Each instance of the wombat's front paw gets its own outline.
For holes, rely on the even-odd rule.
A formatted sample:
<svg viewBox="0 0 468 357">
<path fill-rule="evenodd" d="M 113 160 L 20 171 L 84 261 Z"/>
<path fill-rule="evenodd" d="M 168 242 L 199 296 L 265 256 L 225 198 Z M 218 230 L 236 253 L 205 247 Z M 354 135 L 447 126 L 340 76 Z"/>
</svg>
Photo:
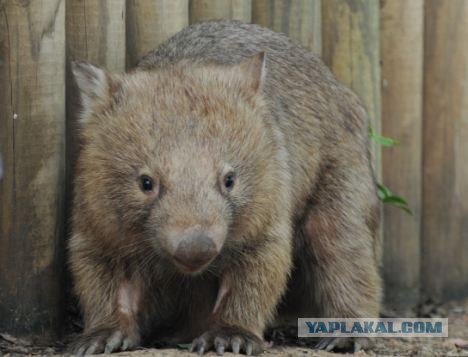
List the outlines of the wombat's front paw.
<svg viewBox="0 0 468 357">
<path fill-rule="evenodd" d="M 264 343 L 259 337 L 243 329 L 234 327 L 226 326 L 222 327 L 213 328 L 194 340 L 190 348 L 190 352 L 198 352 L 200 355 L 207 351 L 214 349 L 218 355 L 223 355 L 226 350 L 231 350 L 234 354 L 243 353 L 247 355 L 257 355 L 264 351 Z"/>
<path fill-rule="evenodd" d="M 134 334 L 125 333 L 120 330 L 105 329 L 91 332 L 81 336 L 69 346 L 70 353 L 77 356 L 81 356 L 105 353 L 110 353 L 116 351 L 123 351 L 133 349 L 139 344 L 139 337 Z"/>
<path fill-rule="evenodd" d="M 355 351 L 353 352 L 357 352 L 363 349 L 367 349 L 370 343 L 369 339 L 365 338 L 349 338 L 331 337 L 327 337 L 319 340 L 315 348 L 321 350 L 331 351 L 335 349 L 351 349 Z"/>
</svg>

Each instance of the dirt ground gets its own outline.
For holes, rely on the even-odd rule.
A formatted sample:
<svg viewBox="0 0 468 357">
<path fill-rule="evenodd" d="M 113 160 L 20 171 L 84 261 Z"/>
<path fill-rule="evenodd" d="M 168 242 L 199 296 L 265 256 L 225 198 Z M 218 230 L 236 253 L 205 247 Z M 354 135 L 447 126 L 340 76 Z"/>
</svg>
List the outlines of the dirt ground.
<svg viewBox="0 0 468 357">
<path fill-rule="evenodd" d="M 374 339 L 372 347 L 368 350 L 355 353 L 330 353 L 314 350 L 311 346 L 310 340 L 293 338 L 287 331 L 275 331 L 273 339 L 273 346 L 263 353 L 262 356 L 297 356 L 324 357 L 357 356 L 361 357 L 372 356 L 468 356 L 468 299 L 462 302 L 448 304 L 440 306 L 429 304 L 422 307 L 419 314 L 422 317 L 449 317 L 449 338 L 386 338 Z M 59 343 L 53 347 L 41 347 L 27 340 L 15 338 L 9 335 L 0 333 L 0 356 L 24 356 L 28 355 L 37 356 L 65 356 L 60 353 L 62 347 Z M 113 357 L 141 357 L 164 356 L 168 357 L 179 356 L 195 356 L 182 347 L 178 349 L 144 349 L 131 352 L 112 354 Z M 234 356 L 230 353 L 225 353 L 225 357 Z M 215 356 L 215 353 L 210 353 L 206 356 Z"/>
</svg>

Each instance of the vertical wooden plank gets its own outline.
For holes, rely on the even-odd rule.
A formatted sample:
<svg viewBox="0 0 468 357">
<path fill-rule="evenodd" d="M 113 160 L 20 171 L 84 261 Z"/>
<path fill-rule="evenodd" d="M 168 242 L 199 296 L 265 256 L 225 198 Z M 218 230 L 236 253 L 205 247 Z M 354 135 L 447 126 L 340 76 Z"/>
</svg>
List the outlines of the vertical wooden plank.
<svg viewBox="0 0 468 357">
<path fill-rule="evenodd" d="M 320 55 L 322 47 L 321 38 L 321 0 L 289 0 L 285 1 L 281 0 L 253 0 L 252 11 L 252 21 L 262 26 L 267 27 L 275 31 L 284 33 L 301 43 L 305 47 Z"/>
<path fill-rule="evenodd" d="M 67 33 L 67 60 L 68 64 L 74 60 L 84 60 L 89 61 L 96 65 L 100 65 L 112 71 L 123 71 L 125 68 L 125 0 L 98 0 L 94 1 L 78 0 L 67 0 L 67 23 L 66 27 Z"/>
<path fill-rule="evenodd" d="M 94 1 L 78 0 L 66 0 L 66 33 L 67 37 L 66 46 L 67 72 L 67 170 L 68 183 L 72 182 L 73 165 L 76 154 L 76 113 L 79 109 L 78 94 L 76 86 L 70 70 L 71 61 L 88 61 L 112 71 L 121 72 L 125 70 L 125 0 L 98 0 Z"/>
<path fill-rule="evenodd" d="M 189 7 L 188 0 L 127 0 L 127 65 L 129 69 L 134 66 L 142 56 L 154 49 L 167 39 L 188 25 L 189 19 L 188 11 Z"/>
<path fill-rule="evenodd" d="M 62 232 L 65 164 L 65 0 L 60 0 L 23 2 L 17 1 L 0 1 L 0 148 L 4 163 L 4 176 L 0 183 L 0 330 L 18 334 L 38 334 L 46 337 L 58 332 L 63 314 L 62 293 L 61 289 L 64 237 Z"/>
<path fill-rule="evenodd" d="M 423 295 L 439 302 L 443 299 L 464 297 L 468 292 L 468 167 L 466 163 L 468 153 L 468 0 L 427 0 L 425 4 L 424 85 L 423 179 L 422 273 Z"/>
<path fill-rule="evenodd" d="M 66 85 L 67 95 L 66 99 L 67 117 L 67 210 L 71 204 L 71 187 L 75 158 L 77 153 L 76 114 L 79 110 L 79 95 L 70 68 L 71 62 L 75 60 L 82 61 L 88 61 L 96 65 L 102 66 L 111 71 L 121 72 L 125 70 L 125 0 L 98 0 L 94 1 L 78 0 L 66 0 L 66 53 L 67 73 Z"/>
<path fill-rule="evenodd" d="M 66 206 L 65 213 L 67 217 L 66 223 L 70 222 L 72 202 L 72 194 L 74 170 L 79 144 L 78 134 L 77 115 L 80 109 L 79 94 L 71 72 L 70 65 L 72 61 L 88 61 L 112 71 L 121 72 L 125 70 L 125 0 L 66 0 L 66 63 L 67 67 L 66 76 L 66 112 L 67 122 L 66 135 L 67 139 L 66 162 Z M 70 227 L 67 227 L 67 232 L 70 232 Z"/>
<path fill-rule="evenodd" d="M 372 0 L 327 0 L 322 3 L 322 56 L 324 61 L 332 70 L 339 80 L 346 84 L 358 94 L 367 110 L 374 130 L 380 133 L 381 127 L 381 104 L 379 50 L 379 2 Z M 381 149 L 379 144 L 373 143 L 372 150 L 374 167 L 377 177 L 381 178 Z"/>
<path fill-rule="evenodd" d="M 199 22 L 216 19 L 231 19 L 246 22 L 250 22 L 251 18 L 252 0 L 190 0 L 190 23 L 194 23 Z"/>
<path fill-rule="evenodd" d="M 385 284 L 385 301 L 388 307 L 407 316 L 409 311 L 419 303 L 420 263 L 420 226 L 421 192 L 422 104 L 423 59 L 423 39 L 424 15 L 423 0 L 394 0 L 381 2 L 380 18 L 381 34 L 380 38 L 381 48 L 382 105 L 382 133 L 398 140 L 400 145 L 382 149 L 382 163 L 383 181 L 395 192 L 407 199 L 412 210 L 413 216 L 394 206 L 384 204 L 384 217 L 383 276 Z"/>
<path fill-rule="evenodd" d="M 377 133 L 381 133 L 381 99 L 380 62 L 379 2 L 372 0 L 328 0 L 322 2 L 322 57 L 324 61 L 332 70 L 338 79 L 350 87 L 361 99 L 368 113 L 372 129 Z M 372 164 L 377 181 L 381 181 L 381 146 L 372 140 L 371 145 Z M 381 226 L 375 249 L 377 258 L 381 265 L 383 227 Z"/>
<path fill-rule="evenodd" d="M 252 0 L 231 0 L 231 14 L 230 18 L 234 20 L 237 20 L 249 23 L 252 21 Z"/>
</svg>

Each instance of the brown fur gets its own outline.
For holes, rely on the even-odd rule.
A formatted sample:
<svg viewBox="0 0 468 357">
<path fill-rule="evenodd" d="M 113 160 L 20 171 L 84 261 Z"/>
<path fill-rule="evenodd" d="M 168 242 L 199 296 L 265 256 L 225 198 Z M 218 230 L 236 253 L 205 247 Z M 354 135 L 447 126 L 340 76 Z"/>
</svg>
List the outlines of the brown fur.
<svg viewBox="0 0 468 357">
<path fill-rule="evenodd" d="M 264 328 L 280 321 L 297 321 L 297 317 L 377 317 L 381 288 L 373 250 L 376 231 L 377 198 L 369 160 L 366 114 L 356 96 L 336 80 L 320 60 L 284 36 L 256 26 L 230 22 L 210 22 L 189 27 L 143 59 L 136 71 L 122 75 L 112 75 L 88 64 L 75 64 L 74 70 L 84 106 L 81 119 L 83 146 L 77 165 L 72 237 L 70 241 L 70 263 L 85 319 L 85 336 L 75 344 L 75 353 L 94 353 L 129 348 L 139 344 L 141 338 L 154 337 L 186 341 L 205 333 L 193 343 L 198 348 L 219 347 L 220 340 L 235 349 L 237 335 L 246 353 L 251 348 L 258 354 Z M 173 232 L 193 228 L 222 232 L 222 250 L 213 262 L 200 274 L 185 275 L 174 265 L 170 254 Z M 235 170 L 237 179 L 233 190 L 228 194 L 220 190 L 220 178 L 227 166 Z M 154 194 L 143 193 L 137 183 L 141 174 L 151 175 L 159 184 Z"/>
</svg>

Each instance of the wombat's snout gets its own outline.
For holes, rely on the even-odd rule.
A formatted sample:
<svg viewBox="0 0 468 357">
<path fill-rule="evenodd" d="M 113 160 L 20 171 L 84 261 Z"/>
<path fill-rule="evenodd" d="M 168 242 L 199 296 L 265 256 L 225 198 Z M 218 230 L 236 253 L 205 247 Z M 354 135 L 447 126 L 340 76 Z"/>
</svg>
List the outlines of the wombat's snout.
<svg viewBox="0 0 468 357">
<path fill-rule="evenodd" d="M 173 256 L 175 261 L 179 264 L 186 270 L 189 272 L 195 272 L 206 266 L 210 262 L 211 262 L 218 253 L 215 242 L 212 238 L 205 235 L 197 235 L 184 238 L 178 245 L 176 250 Z"/>
</svg>

